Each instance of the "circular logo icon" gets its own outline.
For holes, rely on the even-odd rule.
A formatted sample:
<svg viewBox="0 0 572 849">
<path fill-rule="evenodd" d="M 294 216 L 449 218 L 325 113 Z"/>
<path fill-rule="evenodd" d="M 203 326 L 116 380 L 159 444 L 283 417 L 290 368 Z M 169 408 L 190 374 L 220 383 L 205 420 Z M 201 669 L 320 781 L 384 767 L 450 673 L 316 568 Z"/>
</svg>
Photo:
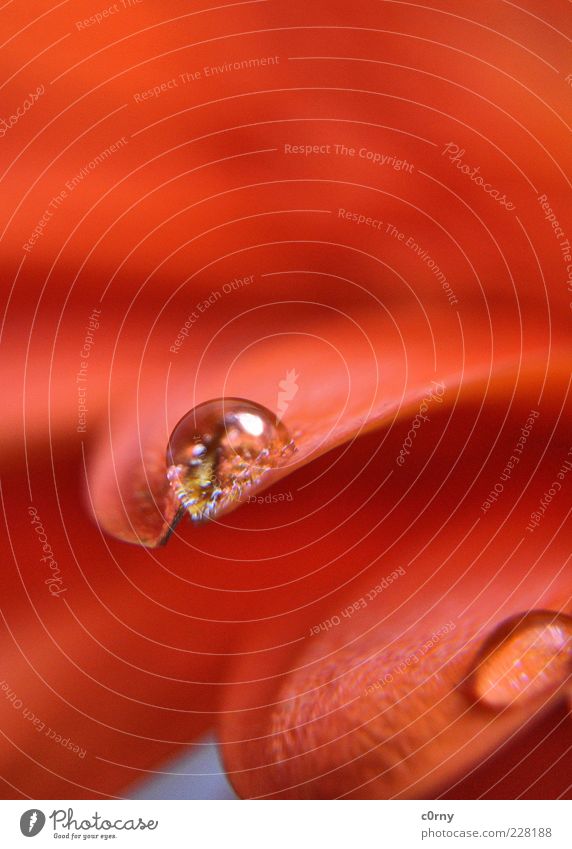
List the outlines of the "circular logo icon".
<svg viewBox="0 0 572 849">
<path fill-rule="evenodd" d="M 22 814 L 20 821 L 20 828 L 23 835 L 29 837 L 36 836 L 44 827 L 46 819 L 44 813 L 38 809 L 31 809 Z"/>
</svg>

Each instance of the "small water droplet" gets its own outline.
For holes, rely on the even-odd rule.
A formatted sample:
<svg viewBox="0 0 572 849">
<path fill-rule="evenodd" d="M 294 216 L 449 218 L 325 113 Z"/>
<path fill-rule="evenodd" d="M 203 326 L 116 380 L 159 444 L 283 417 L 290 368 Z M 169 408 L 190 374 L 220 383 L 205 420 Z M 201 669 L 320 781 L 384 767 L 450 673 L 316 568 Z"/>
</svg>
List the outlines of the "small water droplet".
<svg viewBox="0 0 572 849">
<path fill-rule="evenodd" d="M 472 680 L 473 692 L 481 702 L 495 709 L 500 709 L 520 703 L 521 698 L 533 699 L 558 688 L 567 681 L 572 672 L 572 617 L 552 611 L 538 610 L 510 618 L 501 624 L 485 642 L 478 656 Z"/>
<path fill-rule="evenodd" d="M 221 398 L 198 405 L 181 419 L 172 432 L 167 449 L 167 477 L 176 498 L 194 521 L 204 521 L 240 503 L 254 487 L 258 488 L 263 477 L 272 469 L 282 465 L 296 449 L 286 428 L 271 411 L 254 402 L 238 398 Z"/>
</svg>

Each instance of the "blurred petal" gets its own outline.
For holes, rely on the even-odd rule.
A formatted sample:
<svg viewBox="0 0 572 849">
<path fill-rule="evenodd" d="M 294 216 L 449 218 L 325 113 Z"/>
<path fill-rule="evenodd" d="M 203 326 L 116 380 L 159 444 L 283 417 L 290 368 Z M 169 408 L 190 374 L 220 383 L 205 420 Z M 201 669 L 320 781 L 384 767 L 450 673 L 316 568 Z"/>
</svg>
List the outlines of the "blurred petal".
<svg viewBox="0 0 572 849">
<path fill-rule="evenodd" d="M 542 494 L 551 487 L 555 469 L 534 469 L 539 454 L 550 436 L 539 423 L 527 456 L 506 487 L 523 491 L 516 510 L 508 496 L 488 511 L 481 507 L 492 487 L 478 473 L 481 455 L 490 446 L 477 437 L 464 444 L 468 430 L 476 425 L 480 432 L 494 432 L 499 414 L 490 409 L 479 418 L 474 408 L 460 409 L 446 422 L 432 422 L 439 433 L 425 436 L 423 458 L 393 475 L 392 484 L 368 501 L 374 470 L 361 474 L 360 494 L 344 498 L 344 507 L 362 499 L 359 524 L 368 529 L 354 547 L 344 527 L 347 552 L 323 581 L 330 597 L 313 620 L 305 612 L 296 614 L 274 636 L 275 658 L 283 667 L 270 676 L 268 657 L 263 668 L 254 656 L 240 665 L 226 702 L 227 714 L 222 722 L 227 766 L 236 788 L 242 795 L 317 798 L 352 796 L 357 798 L 430 797 L 475 767 L 505 740 L 532 727 L 555 694 L 554 690 L 511 709 L 494 711 L 478 703 L 469 681 L 483 643 L 507 617 L 535 609 L 570 610 L 572 587 L 569 565 L 570 495 L 554 500 L 542 524 L 531 533 L 524 529 Z M 502 473 L 518 434 L 516 408 L 510 425 L 499 432 L 487 476 Z M 533 795 L 538 775 L 533 758 L 516 777 L 516 787 Z M 555 456 L 565 458 L 568 448 L 566 425 L 550 443 Z M 280 652 L 284 631 L 299 638 L 295 652 Z M 437 486 L 439 467 L 450 470 L 445 489 Z M 484 772 L 479 783 L 486 793 L 489 786 Z M 520 407 L 520 420 L 527 421 L 526 407 Z M 246 643 L 253 649 L 257 639 L 253 635 Z"/>
</svg>

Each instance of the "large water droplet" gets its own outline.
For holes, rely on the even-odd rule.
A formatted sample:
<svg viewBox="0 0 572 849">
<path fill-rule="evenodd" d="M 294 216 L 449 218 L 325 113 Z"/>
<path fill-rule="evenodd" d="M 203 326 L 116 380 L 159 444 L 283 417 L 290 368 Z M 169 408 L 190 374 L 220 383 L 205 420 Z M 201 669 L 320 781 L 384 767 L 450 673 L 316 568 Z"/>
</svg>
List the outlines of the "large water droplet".
<svg viewBox="0 0 572 849">
<path fill-rule="evenodd" d="M 238 504 L 255 488 L 260 486 L 262 479 L 272 469 L 282 465 L 295 450 L 294 444 L 285 426 L 266 408 L 248 400 L 237 398 L 222 398 L 199 404 L 181 419 L 172 432 L 167 449 L 167 476 L 172 489 L 180 503 L 194 521 L 203 521 L 221 513 Z"/>
<path fill-rule="evenodd" d="M 513 617 L 501 624 L 487 640 L 478 656 L 472 680 L 475 695 L 483 703 L 495 709 L 500 709 L 521 703 L 521 699 L 533 699 L 558 688 L 565 683 L 572 673 L 572 617 L 551 611 L 539 610 Z"/>
</svg>

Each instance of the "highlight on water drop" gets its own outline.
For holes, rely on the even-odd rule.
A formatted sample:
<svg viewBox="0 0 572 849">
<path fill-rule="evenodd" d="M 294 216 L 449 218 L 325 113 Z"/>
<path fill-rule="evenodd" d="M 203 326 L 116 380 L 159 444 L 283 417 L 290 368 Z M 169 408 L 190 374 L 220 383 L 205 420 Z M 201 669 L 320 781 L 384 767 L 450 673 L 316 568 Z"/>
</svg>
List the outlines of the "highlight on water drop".
<svg viewBox="0 0 572 849">
<path fill-rule="evenodd" d="M 295 451 L 295 445 L 286 427 L 271 411 L 259 404 L 245 399 L 231 397 L 212 400 L 196 406 L 180 420 L 172 432 L 167 449 L 167 476 L 171 489 L 181 506 L 179 518 L 186 512 L 194 522 L 202 522 L 217 516 L 242 502 L 253 489 L 258 489 L 270 471 L 283 465 Z"/>
<path fill-rule="evenodd" d="M 471 680 L 471 684 L 475 697 L 484 705 L 498 710 L 522 704 L 524 700 L 532 700 L 557 691 L 572 679 L 572 616 L 549 610 L 536 610 L 514 616 L 499 625 L 485 642 L 477 658 Z"/>
</svg>

